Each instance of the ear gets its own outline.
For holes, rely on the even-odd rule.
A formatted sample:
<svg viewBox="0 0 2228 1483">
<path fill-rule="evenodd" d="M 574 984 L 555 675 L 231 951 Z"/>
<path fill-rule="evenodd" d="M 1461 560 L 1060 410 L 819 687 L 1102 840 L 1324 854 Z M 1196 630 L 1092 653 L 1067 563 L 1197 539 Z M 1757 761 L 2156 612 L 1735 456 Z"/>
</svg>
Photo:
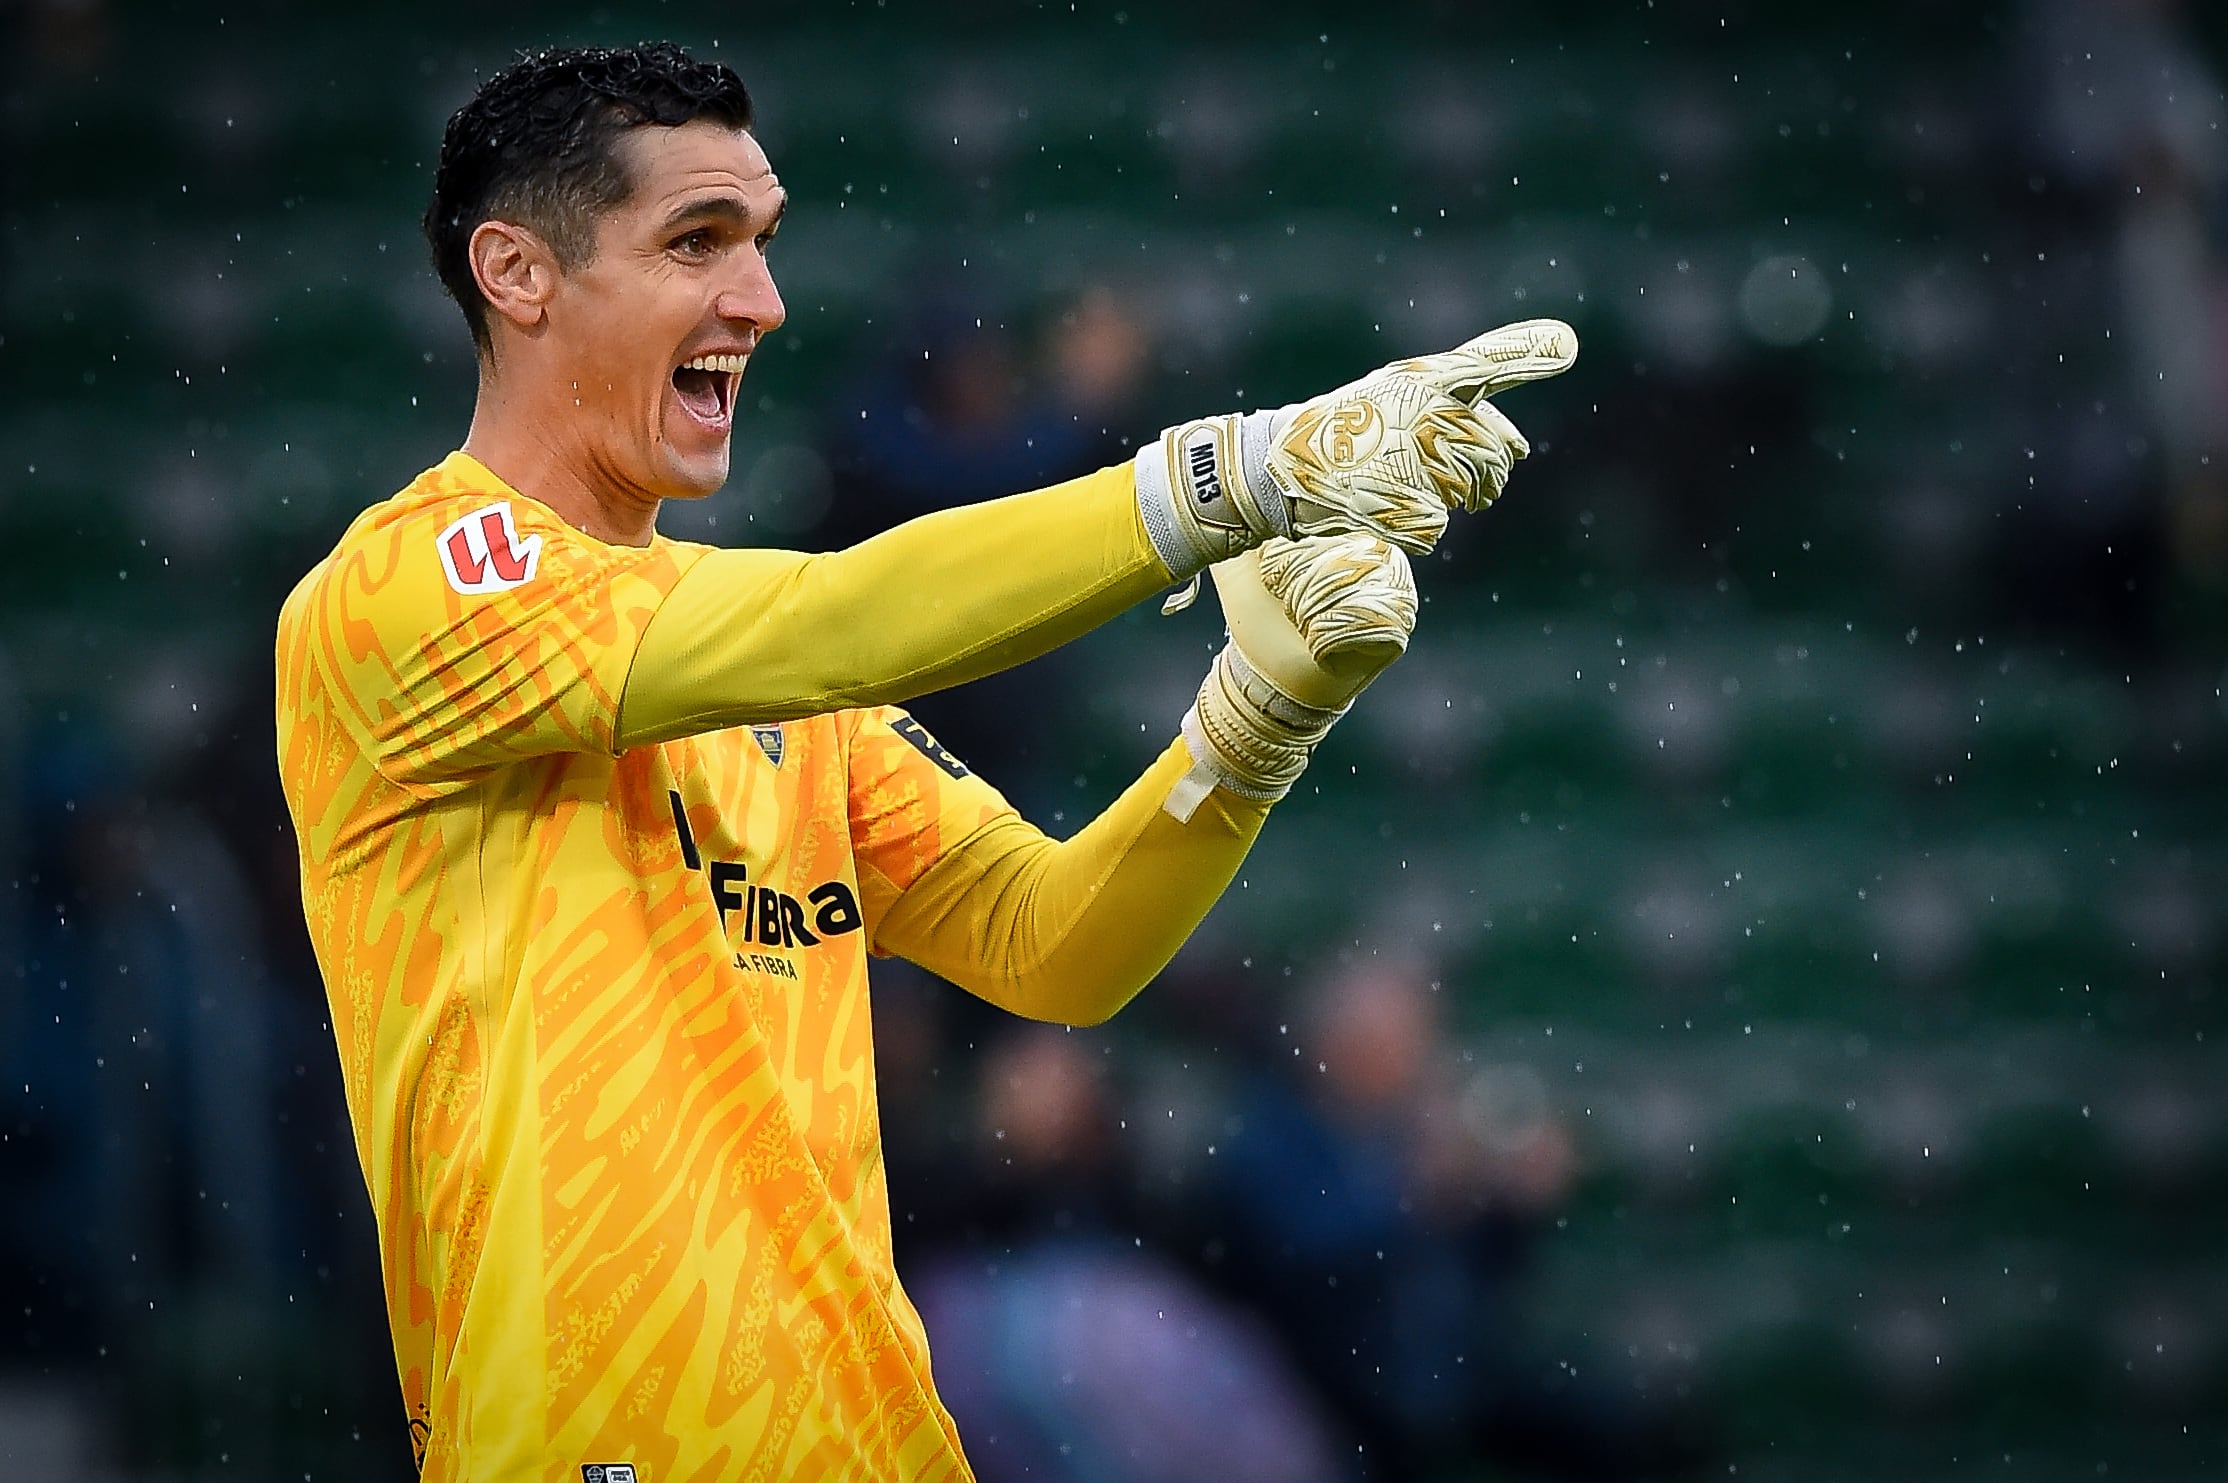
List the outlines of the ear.
<svg viewBox="0 0 2228 1483">
<path fill-rule="evenodd" d="M 525 227 L 496 220 L 482 221 L 468 240 L 468 259 L 476 284 L 494 312 L 524 330 L 540 325 L 556 289 L 559 271 L 555 256 L 538 236 Z"/>
</svg>

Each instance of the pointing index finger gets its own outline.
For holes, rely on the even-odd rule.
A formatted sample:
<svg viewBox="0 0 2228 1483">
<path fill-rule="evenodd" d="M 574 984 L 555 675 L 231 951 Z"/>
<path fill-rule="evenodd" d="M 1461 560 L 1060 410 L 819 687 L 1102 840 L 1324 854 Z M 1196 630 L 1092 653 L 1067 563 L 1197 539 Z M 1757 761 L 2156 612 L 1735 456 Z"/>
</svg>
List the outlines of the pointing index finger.
<svg viewBox="0 0 2228 1483">
<path fill-rule="evenodd" d="M 1470 404 L 1513 386 L 1558 375 L 1574 364 L 1578 347 L 1575 329 L 1558 319 L 1536 319 L 1492 329 L 1451 350 L 1419 358 L 1410 364 L 1447 394 Z"/>
</svg>

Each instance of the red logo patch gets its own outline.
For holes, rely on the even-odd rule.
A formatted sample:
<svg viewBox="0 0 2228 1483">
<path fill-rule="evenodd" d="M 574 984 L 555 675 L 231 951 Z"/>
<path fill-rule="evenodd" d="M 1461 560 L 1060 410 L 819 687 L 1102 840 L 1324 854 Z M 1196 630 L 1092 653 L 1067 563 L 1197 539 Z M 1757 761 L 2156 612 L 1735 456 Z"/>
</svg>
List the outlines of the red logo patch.
<svg viewBox="0 0 2228 1483">
<path fill-rule="evenodd" d="M 539 535 L 519 537 L 509 501 L 501 501 L 466 515 L 448 525 L 437 538 L 438 553 L 449 584 L 460 594 L 475 595 L 511 589 L 533 579 L 544 539 Z"/>
</svg>

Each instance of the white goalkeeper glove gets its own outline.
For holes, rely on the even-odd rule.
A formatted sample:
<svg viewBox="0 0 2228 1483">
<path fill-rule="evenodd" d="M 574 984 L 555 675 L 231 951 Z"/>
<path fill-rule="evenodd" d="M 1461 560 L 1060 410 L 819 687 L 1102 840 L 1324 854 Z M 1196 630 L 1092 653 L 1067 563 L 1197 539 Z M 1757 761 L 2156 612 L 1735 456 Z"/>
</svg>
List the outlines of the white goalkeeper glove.
<svg viewBox="0 0 2228 1483">
<path fill-rule="evenodd" d="M 1210 567 L 1230 635 L 1183 721 L 1182 731 L 1194 762 L 1163 805 L 1178 821 L 1188 821 L 1202 799 L 1218 784 L 1249 798 L 1280 800 L 1300 776 L 1313 749 L 1366 685 L 1405 650 L 1416 619 L 1419 601 L 1406 554 L 1372 535 L 1352 533 L 1291 540 L 1278 538 Z"/>
<path fill-rule="evenodd" d="M 1414 554 L 1426 554 L 1442 534 L 1451 509 L 1478 510 L 1500 495 L 1514 462 L 1530 451 L 1520 431 L 1486 399 L 1512 386 L 1556 375 L 1572 366 L 1577 352 L 1576 332 L 1559 320 L 1543 319 L 1502 326 L 1446 352 L 1398 361 L 1321 396 L 1270 411 L 1213 416 L 1173 426 L 1137 455 L 1134 467 L 1140 509 L 1157 553 L 1180 580 L 1271 538 L 1366 532 Z"/>
</svg>

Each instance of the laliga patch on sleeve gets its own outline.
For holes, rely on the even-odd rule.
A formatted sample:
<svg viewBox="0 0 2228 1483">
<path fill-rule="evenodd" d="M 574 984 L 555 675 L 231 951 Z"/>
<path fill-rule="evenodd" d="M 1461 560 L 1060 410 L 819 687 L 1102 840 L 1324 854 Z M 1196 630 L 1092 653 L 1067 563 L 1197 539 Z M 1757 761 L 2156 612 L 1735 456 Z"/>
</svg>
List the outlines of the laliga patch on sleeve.
<svg viewBox="0 0 2228 1483">
<path fill-rule="evenodd" d="M 447 525 L 437 539 L 438 554 L 447 580 L 454 590 L 466 596 L 513 589 L 532 579 L 538 567 L 544 537 L 537 535 L 519 537 L 510 504 L 506 499 L 472 512 Z"/>
<path fill-rule="evenodd" d="M 953 778 L 968 776 L 968 767 L 939 743 L 912 716 L 904 715 L 892 722 L 893 730 L 940 769 Z"/>
</svg>

